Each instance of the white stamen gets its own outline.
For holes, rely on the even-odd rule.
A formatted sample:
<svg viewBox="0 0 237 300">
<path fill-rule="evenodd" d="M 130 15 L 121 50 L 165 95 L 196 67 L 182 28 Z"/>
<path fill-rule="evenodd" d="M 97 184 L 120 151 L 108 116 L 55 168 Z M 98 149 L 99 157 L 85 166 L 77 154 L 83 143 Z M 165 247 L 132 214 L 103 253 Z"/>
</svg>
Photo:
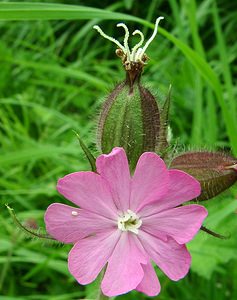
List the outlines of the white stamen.
<svg viewBox="0 0 237 300">
<path fill-rule="evenodd" d="M 117 45 L 123 52 L 123 53 L 126 58 L 126 64 L 130 64 L 132 62 L 140 62 L 145 63 L 145 59 L 143 62 L 145 52 L 150 44 L 152 42 L 156 35 L 158 30 L 158 27 L 160 20 L 164 19 L 164 17 L 160 17 L 156 19 L 155 25 L 153 33 L 149 39 L 146 43 L 144 47 L 141 47 L 144 41 L 144 37 L 143 33 L 139 30 L 135 30 L 132 34 L 133 35 L 139 34 L 141 38 L 139 42 L 130 50 L 128 45 L 129 33 L 128 27 L 123 23 L 119 23 L 118 22 L 117 27 L 123 27 L 125 31 L 124 41 L 123 42 L 124 46 L 118 41 L 114 38 L 109 36 L 103 32 L 101 28 L 97 25 L 93 26 L 93 28 L 97 30 L 103 37 L 111 41 Z"/>
<path fill-rule="evenodd" d="M 77 216 L 78 214 L 78 212 L 77 211 L 73 211 L 71 212 L 72 216 Z"/>
<path fill-rule="evenodd" d="M 117 221 L 118 226 L 118 230 L 119 229 L 122 231 L 128 231 L 138 234 L 139 232 L 138 230 L 142 224 L 142 220 L 140 220 L 138 216 L 132 211 L 128 209 L 125 213 L 118 217 L 118 223 Z"/>
<path fill-rule="evenodd" d="M 141 54 L 140 53 L 140 58 L 141 60 L 143 56 L 150 43 L 152 42 L 156 35 L 158 30 L 158 27 L 160 20 L 164 19 L 164 17 L 160 17 L 156 19 L 155 27 L 152 35 L 149 40 L 148 40 L 143 48 Z"/>
<path fill-rule="evenodd" d="M 137 43 L 132 49 L 131 57 L 132 61 L 135 61 L 135 55 L 138 48 L 142 45 L 144 41 L 144 37 L 143 33 L 139 30 L 135 30 L 132 34 L 133 35 L 139 34 L 141 38 L 140 40 L 141 41 Z"/>
<path fill-rule="evenodd" d="M 105 34 L 102 30 L 98 25 L 96 25 L 92 27 L 97 30 L 101 35 L 102 36 L 107 39 L 111 41 L 117 45 L 117 46 L 123 50 L 123 52 L 125 52 L 125 48 L 119 43 L 120 42 L 116 40 L 116 39 Z"/>
<path fill-rule="evenodd" d="M 128 45 L 129 33 L 128 27 L 123 23 L 119 23 L 118 22 L 117 27 L 123 27 L 125 31 L 124 42 L 125 53 L 127 54 L 127 60 L 130 61 L 130 50 Z"/>
</svg>

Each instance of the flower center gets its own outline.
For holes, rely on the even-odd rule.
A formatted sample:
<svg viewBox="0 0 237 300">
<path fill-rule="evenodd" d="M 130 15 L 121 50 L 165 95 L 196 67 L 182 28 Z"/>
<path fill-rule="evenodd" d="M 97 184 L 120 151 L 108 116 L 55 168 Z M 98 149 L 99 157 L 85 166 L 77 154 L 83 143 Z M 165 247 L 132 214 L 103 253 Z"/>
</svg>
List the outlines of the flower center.
<svg viewBox="0 0 237 300">
<path fill-rule="evenodd" d="M 142 220 L 140 220 L 138 216 L 132 211 L 128 209 L 127 212 L 123 213 L 122 215 L 118 217 L 118 229 L 120 229 L 122 231 L 130 231 L 136 234 L 138 234 L 138 230 L 142 224 Z"/>
</svg>

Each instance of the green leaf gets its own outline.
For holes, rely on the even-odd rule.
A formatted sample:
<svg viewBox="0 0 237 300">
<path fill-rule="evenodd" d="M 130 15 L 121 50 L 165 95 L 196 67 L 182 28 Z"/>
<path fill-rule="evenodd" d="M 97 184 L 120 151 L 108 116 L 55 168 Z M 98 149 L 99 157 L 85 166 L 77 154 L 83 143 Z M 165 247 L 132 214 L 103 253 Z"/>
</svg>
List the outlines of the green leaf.
<svg viewBox="0 0 237 300">
<path fill-rule="evenodd" d="M 237 207 L 237 203 L 233 198 L 225 199 L 221 201 L 219 196 L 219 201 L 211 202 L 207 203 L 206 207 L 208 208 L 209 215 L 204 225 L 208 228 L 222 234 L 230 237 L 224 240 L 216 238 L 205 233 L 201 232 L 195 237 L 193 241 L 189 243 L 188 248 L 192 256 L 192 270 L 197 273 L 201 276 L 210 279 L 213 272 L 218 270 L 220 264 L 226 263 L 232 259 L 237 259 L 237 247 L 236 224 L 236 216 L 235 211 Z"/>
<path fill-rule="evenodd" d="M 92 19 L 96 18 L 105 19 L 113 19 L 124 20 L 124 19 L 137 21 L 140 19 L 135 17 L 120 13 L 116 13 L 109 11 L 90 7 L 61 4 L 47 3 L 34 3 L 26 2 L 22 3 L 18 2 L 6 2 L 4 3 L 0 3 L 0 19 L 3 20 L 56 20 L 63 19 L 61 20 L 80 19 Z"/>
<path fill-rule="evenodd" d="M 74 155 L 76 154 L 76 150 L 71 147 L 59 147 L 52 145 L 40 145 L 38 148 L 37 146 L 30 148 L 31 147 L 26 147 L 17 151 L 13 151 L 1 156 L 0 158 L 0 162 L 1 166 L 21 163 L 26 162 L 32 159 L 41 159 L 47 157 L 51 157 L 55 155 L 59 155 L 66 154 Z"/>
<path fill-rule="evenodd" d="M 174 36 L 163 29 L 159 28 L 160 33 L 166 37 L 178 47 L 194 66 L 197 70 L 202 76 L 209 85 L 211 86 L 215 93 L 218 101 L 221 108 L 223 117 L 232 148 L 233 148 L 234 155 L 237 155 L 237 134 L 236 136 L 237 128 L 237 124 L 235 119 L 228 105 L 225 101 L 223 96 L 223 92 L 221 84 L 218 78 L 215 73 L 207 62 L 200 55 L 185 44 Z"/>
<path fill-rule="evenodd" d="M 81 147 L 89 162 L 91 167 L 91 170 L 94 172 L 96 172 L 96 160 L 92 153 L 91 152 L 86 145 L 85 145 L 80 136 L 77 132 L 74 131 L 74 132 L 76 135 L 79 141 Z"/>
</svg>

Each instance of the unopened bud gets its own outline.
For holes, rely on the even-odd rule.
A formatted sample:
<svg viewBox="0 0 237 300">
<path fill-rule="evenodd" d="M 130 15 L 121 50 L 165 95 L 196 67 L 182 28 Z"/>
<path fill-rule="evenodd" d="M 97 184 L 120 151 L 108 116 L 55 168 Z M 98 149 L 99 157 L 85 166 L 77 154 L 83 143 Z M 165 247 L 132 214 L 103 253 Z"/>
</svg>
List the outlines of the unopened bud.
<svg viewBox="0 0 237 300">
<path fill-rule="evenodd" d="M 138 159 L 143 152 L 150 151 L 155 151 L 159 134 L 160 124 L 160 116 L 158 107 L 154 96 L 145 88 L 140 85 L 139 81 L 136 81 L 133 86 L 132 90 L 127 80 L 117 86 L 109 96 L 103 106 L 98 125 L 98 140 L 103 153 L 108 153 L 116 146 L 120 146 L 124 148 L 127 154 L 131 168 L 134 168 Z"/>
<path fill-rule="evenodd" d="M 224 191 L 233 185 L 237 180 L 237 159 L 234 158 L 226 154 L 219 152 L 215 152 L 201 151 L 199 152 L 187 152 L 180 155 L 173 159 L 170 166 L 173 169 L 178 169 L 183 171 L 191 175 L 195 178 L 200 182 L 202 191 L 200 196 L 196 200 L 207 200 L 212 198 Z"/>
</svg>

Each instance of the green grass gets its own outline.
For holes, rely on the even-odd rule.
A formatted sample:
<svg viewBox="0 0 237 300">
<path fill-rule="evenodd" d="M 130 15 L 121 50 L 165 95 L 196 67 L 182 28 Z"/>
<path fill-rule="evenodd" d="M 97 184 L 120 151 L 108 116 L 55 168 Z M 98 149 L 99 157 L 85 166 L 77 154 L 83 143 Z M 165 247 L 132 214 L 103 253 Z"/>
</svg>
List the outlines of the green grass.
<svg viewBox="0 0 237 300">
<path fill-rule="evenodd" d="M 94 297 L 94 285 L 85 288 L 78 285 L 68 273 L 66 260 L 70 246 L 55 245 L 27 239 L 14 225 L 4 204 L 8 203 L 15 211 L 22 222 L 36 222 L 40 232 L 44 232 L 43 214 L 48 205 L 54 202 L 67 202 L 57 194 L 55 187 L 58 178 L 70 172 L 89 169 L 89 165 L 73 131 L 77 131 L 96 156 L 100 152 L 96 148 L 96 121 L 101 103 L 105 96 L 124 75 L 120 62 L 114 54 L 115 46 L 106 42 L 91 28 L 98 23 L 109 34 L 120 38 L 122 33 L 116 26 L 117 22 L 124 21 L 133 29 L 139 28 L 149 37 L 155 18 L 162 14 L 166 18 L 161 24 L 160 33 L 147 51 L 150 59 L 143 76 L 143 81 L 163 102 L 170 83 L 173 87 L 170 121 L 174 142 L 186 148 L 224 149 L 237 157 L 237 90 L 233 80 L 237 73 L 236 60 L 237 55 L 236 30 L 237 5 L 234 1 L 156 0 L 142 2 L 134 1 L 106 1 L 100 4 L 96 1 L 54 1 L 50 3 L 32 1 L 27 3 L 10 1 L 0 3 L 0 165 L 0 266 L 0 300 L 25 299 L 69 300 Z M 162 292 L 157 299 L 218 299 L 235 299 L 237 295 L 237 272 L 236 203 L 236 188 L 207 204 L 210 214 L 205 225 L 223 234 L 232 234 L 227 241 L 217 240 L 202 233 L 189 245 L 193 257 L 193 265 L 189 276 L 176 284 L 160 274 Z M 132 293 L 117 299 L 147 299 L 142 294 Z"/>
</svg>

